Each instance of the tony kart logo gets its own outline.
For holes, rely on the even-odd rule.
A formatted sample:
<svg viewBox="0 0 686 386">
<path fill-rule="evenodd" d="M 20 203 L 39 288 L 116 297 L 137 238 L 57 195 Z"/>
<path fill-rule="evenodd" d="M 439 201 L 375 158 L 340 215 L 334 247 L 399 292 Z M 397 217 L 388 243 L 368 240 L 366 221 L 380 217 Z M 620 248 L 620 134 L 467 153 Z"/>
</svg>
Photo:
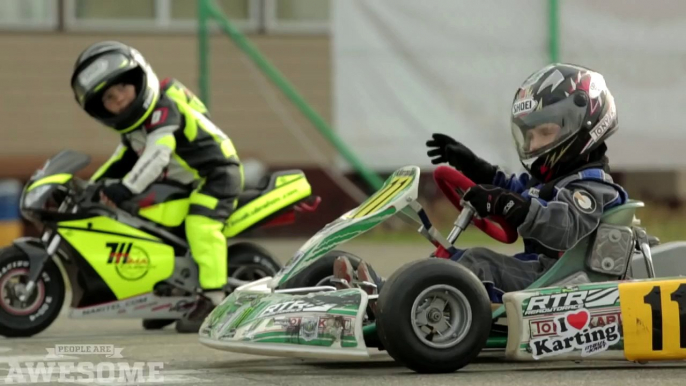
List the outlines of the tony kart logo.
<svg viewBox="0 0 686 386">
<path fill-rule="evenodd" d="M 593 308 L 613 306 L 617 302 L 619 295 L 617 287 L 611 288 L 587 290 L 560 293 L 554 294 L 533 296 L 529 300 L 523 315 L 528 316 L 557 313 L 574 310 L 582 308 Z"/>
<path fill-rule="evenodd" d="M 529 344 L 532 351 L 532 358 L 537 359 L 558 355 L 576 350 L 581 350 L 581 356 L 586 357 L 606 350 L 620 339 L 619 326 L 617 322 L 594 328 L 589 328 L 589 323 L 591 320 L 590 312 L 586 309 L 582 309 L 569 312 L 562 316 L 556 317 L 554 321 L 558 332 L 558 336 L 551 336 L 540 338 L 532 339 Z"/>
</svg>

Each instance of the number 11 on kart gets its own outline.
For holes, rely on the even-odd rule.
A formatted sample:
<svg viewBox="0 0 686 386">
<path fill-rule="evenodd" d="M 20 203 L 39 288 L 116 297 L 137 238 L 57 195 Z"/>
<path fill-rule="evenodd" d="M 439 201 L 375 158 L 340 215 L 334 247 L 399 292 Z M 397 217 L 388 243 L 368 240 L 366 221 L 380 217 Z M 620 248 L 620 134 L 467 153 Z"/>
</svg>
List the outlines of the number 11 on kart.
<svg viewBox="0 0 686 386">
<path fill-rule="evenodd" d="M 624 337 L 624 350 L 626 358 L 632 361 L 682 359 L 686 359 L 686 278 L 682 280 L 648 281 L 624 283 L 619 284 L 620 302 L 623 321 Z"/>
</svg>

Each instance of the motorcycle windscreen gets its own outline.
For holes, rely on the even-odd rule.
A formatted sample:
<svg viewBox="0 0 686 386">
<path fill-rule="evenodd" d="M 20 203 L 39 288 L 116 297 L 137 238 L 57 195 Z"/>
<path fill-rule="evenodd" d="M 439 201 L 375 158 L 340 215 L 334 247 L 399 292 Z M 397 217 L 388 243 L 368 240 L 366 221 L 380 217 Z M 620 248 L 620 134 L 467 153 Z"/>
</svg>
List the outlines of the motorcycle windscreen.
<svg viewBox="0 0 686 386">
<path fill-rule="evenodd" d="M 92 159 L 86 154 L 71 150 L 65 150 L 50 158 L 38 172 L 33 177 L 44 177 L 59 174 L 74 174 L 88 165 Z"/>
<path fill-rule="evenodd" d="M 286 264 L 282 270 L 276 275 L 271 284 L 272 288 L 282 284 L 297 274 L 340 244 L 356 237 L 370 230 L 405 208 L 412 201 L 417 199 L 420 170 L 417 166 L 408 166 L 397 170 L 387 179 L 382 187 L 374 194 L 357 207 L 349 211 L 327 225 L 308 240 Z"/>
</svg>

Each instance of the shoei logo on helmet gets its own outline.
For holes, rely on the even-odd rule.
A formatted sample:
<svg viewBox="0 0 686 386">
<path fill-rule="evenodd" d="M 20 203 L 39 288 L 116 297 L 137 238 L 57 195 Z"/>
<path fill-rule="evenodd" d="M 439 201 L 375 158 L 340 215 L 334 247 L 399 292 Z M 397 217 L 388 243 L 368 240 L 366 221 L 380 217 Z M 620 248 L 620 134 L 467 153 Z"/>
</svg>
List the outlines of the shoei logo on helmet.
<svg viewBox="0 0 686 386">
<path fill-rule="evenodd" d="M 538 102 L 532 98 L 528 98 L 523 100 L 515 102 L 513 105 L 512 114 L 516 117 L 526 114 L 534 110 L 538 106 Z"/>
<path fill-rule="evenodd" d="M 594 198 L 587 193 L 579 190 L 575 190 L 573 194 L 573 200 L 575 205 L 583 212 L 587 213 L 591 213 L 596 209 L 596 204 Z"/>
<path fill-rule="evenodd" d="M 80 83 L 85 87 L 89 86 L 91 84 L 100 76 L 105 73 L 108 67 L 108 61 L 103 58 L 97 60 L 90 65 L 85 69 L 84 69 L 78 77 Z"/>
</svg>

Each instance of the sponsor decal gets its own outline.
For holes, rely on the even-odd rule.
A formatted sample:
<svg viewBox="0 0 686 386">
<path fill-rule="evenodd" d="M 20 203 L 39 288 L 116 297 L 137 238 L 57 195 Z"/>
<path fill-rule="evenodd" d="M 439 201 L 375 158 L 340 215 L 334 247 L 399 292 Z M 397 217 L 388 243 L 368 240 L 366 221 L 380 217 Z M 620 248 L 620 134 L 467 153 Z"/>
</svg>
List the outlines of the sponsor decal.
<svg viewBox="0 0 686 386">
<path fill-rule="evenodd" d="M 97 314 L 103 312 L 117 310 L 121 311 L 119 313 L 126 311 L 126 307 L 127 308 L 146 303 L 148 303 L 150 299 L 147 295 L 143 295 L 145 296 L 133 298 L 129 300 L 123 301 L 117 301 L 98 306 L 94 306 L 82 309 L 83 311 L 82 315 L 86 315 Z"/>
<path fill-rule="evenodd" d="M 591 195 L 586 192 L 582 190 L 575 190 L 573 194 L 573 201 L 576 207 L 581 211 L 585 213 L 593 213 L 596 208 L 596 201 Z"/>
<path fill-rule="evenodd" d="M 301 338 L 306 341 L 312 341 L 318 337 L 319 327 L 319 318 L 316 316 L 307 316 L 302 318 L 300 325 L 300 329 L 299 330 Z"/>
<path fill-rule="evenodd" d="M 107 264 L 113 264 L 117 273 L 122 279 L 130 281 L 135 281 L 144 277 L 150 271 L 150 259 L 147 253 L 141 248 L 136 246 L 132 243 L 106 243 L 106 247 L 110 250 L 108 257 Z"/>
<path fill-rule="evenodd" d="M 615 120 L 616 116 L 616 108 L 611 108 L 598 124 L 590 133 L 590 135 L 595 143 L 596 141 L 606 133 L 609 128 L 611 123 Z"/>
<path fill-rule="evenodd" d="M 590 76 L 591 79 L 588 94 L 591 99 L 595 99 L 599 97 L 601 93 L 607 89 L 606 83 L 603 76 L 597 73 L 592 72 Z"/>
<path fill-rule="evenodd" d="M 523 314 L 525 316 L 541 315 L 564 312 L 584 308 L 595 308 L 612 306 L 618 301 L 619 295 L 617 287 L 612 288 L 585 290 L 559 293 L 555 294 L 541 295 L 534 296 L 529 299 Z"/>
<path fill-rule="evenodd" d="M 568 312 L 558 317 L 554 318 L 555 329 L 559 332 L 557 336 L 549 336 L 533 339 L 529 343 L 533 358 L 538 360 L 542 358 L 549 357 L 571 352 L 575 350 L 579 350 L 583 358 L 601 352 L 605 351 L 612 345 L 619 341 L 620 337 L 620 331 L 618 322 L 609 323 L 603 326 L 594 327 L 590 327 L 591 315 L 588 309 L 583 308 L 578 310 Z"/>
<path fill-rule="evenodd" d="M 529 320 L 530 336 L 532 339 L 544 336 L 552 336 L 558 334 L 558 330 L 553 317 L 536 320 Z M 621 313 L 618 308 L 616 311 L 606 312 L 595 314 L 591 313 L 591 319 L 589 325 L 592 328 L 605 326 L 614 323 L 618 323 L 621 325 L 622 320 L 621 317 Z"/>
<path fill-rule="evenodd" d="M 512 112 L 513 116 L 517 117 L 531 112 L 538 106 L 538 102 L 532 98 L 528 98 L 520 101 L 516 101 L 513 105 Z"/>
<path fill-rule="evenodd" d="M 264 317 L 279 314 L 301 312 L 326 312 L 337 305 L 332 303 L 320 304 L 316 304 L 301 300 L 295 300 L 293 301 L 289 301 L 282 303 L 273 304 L 265 308 L 259 317 Z"/>
</svg>

